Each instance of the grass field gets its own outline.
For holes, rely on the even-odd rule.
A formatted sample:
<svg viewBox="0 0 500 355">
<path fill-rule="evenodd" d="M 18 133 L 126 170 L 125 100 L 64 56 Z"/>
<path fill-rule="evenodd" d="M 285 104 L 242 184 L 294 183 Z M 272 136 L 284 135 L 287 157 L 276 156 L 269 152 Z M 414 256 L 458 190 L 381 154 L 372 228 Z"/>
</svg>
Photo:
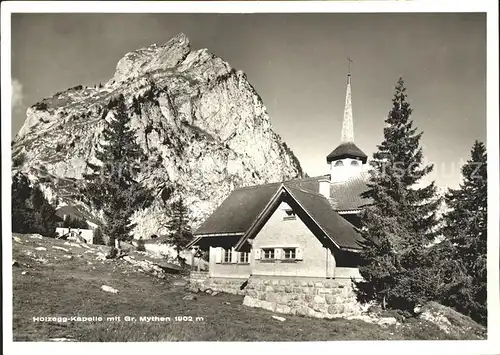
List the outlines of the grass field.
<svg viewBox="0 0 500 355">
<path fill-rule="evenodd" d="M 196 300 L 183 300 L 188 293 L 182 285 L 183 277 L 173 275 L 163 280 L 141 272 L 123 260 L 97 260 L 98 253 L 107 251 L 103 246 L 78 247 L 74 245 L 69 246 L 62 241 L 47 238 L 36 239 L 23 235 L 15 235 L 13 242 L 13 258 L 19 265 L 13 267 L 13 327 L 14 341 L 48 341 L 55 338 L 63 338 L 86 342 L 117 341 L 284 341 L 410 339 L 455 339 L 442 331 L 434 324 L 418 320 L 412 320 L 399 326 L 384 327 L 355 320 L 325 320 L 286 315 L 284 322 L 272 319 L 273 312 L 242 306 L 243 297 L 221 293 L 214 296 L 203 293 L 195 294 Z M 55 317 L 102 317 L 103 321 L 81 322 L 76 321 L 58 322 L 34 322 L 33 317 Z M 170 317 L 170 321 L 156 322 L 140 321 L 140 317 Z M 119 290 L 117 294 L 101 291 L 101 285 L 107 285 Z M 126 321 L 125 317 L 135 317 L 135 321 Z M 106 319 L 119 316 L 121 321 Z M 53 246 L 69 249 L 61 251 Z M 47 250 L 35 250 L 42 246 Z"/>
</svg>

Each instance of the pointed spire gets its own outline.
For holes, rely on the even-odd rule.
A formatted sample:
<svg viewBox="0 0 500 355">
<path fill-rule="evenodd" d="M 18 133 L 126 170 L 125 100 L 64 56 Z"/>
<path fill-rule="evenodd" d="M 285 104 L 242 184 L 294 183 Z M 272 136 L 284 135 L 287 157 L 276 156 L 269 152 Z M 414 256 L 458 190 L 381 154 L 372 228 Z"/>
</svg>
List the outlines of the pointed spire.
<svg viewBox="0 0 500 355">
<path fill-rule="evenodd" d="M 348 57 L 349 65 L 349 69 L 347 77 L 347 84 L 345 105 L 343 121 L 342 125 L 341 138 L 341 143 L 354 142 L 353 121 L 352 109 L 351 94 L 351 82 L 350 63 L 353 61 Z"/>
<path fill-rule="evenodd" d="M 334 175 L 338 173 L 342 169 L 348 168 L 348 171 L 358 171 L 358 169 L 349 169 L 353 162 L 349 163 L 349 167 L 344 167 L 343 163 L 337 166 L 337 161 L 342 160 L 347 158 L 361 161 L 362 164 L 366 164 L 367 160 L 367 155 L 354 144 L 353 121 L 351 95 L 351 82 L 350 63 L 353 61 L 349 58 L 347 58 L 349 62 L 349 69 L 347 77 L 347 85 L 345 107 L 341 135 L 341 142 L 331 153 L 327 155 L 326 160 L 332 173 L 331 174 L 332 183 L 334 180 Z M 333 175 L 333 169 L 337 172 Z"/>
</svg>

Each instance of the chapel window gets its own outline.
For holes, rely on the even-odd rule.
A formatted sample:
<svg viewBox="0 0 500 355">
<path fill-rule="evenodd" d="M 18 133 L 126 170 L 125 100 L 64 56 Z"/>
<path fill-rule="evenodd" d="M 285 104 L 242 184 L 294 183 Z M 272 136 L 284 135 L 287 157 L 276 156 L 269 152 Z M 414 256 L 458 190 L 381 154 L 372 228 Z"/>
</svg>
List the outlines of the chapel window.
<svg viewBox="0 0 500 355">
<path fill-rule="evenodd" d="M 268 248 L 266 249 L 262 249 L 263 258 L 261 259 L 266 260 L 274 260 L 275 258 L 275 252 L 273 248 Z"/>
<path fill-rule="evenodd" d="M 249 253 L 247 252 L 240 252 L 239 255 L 239 263 L 248 263 L 249 257 Z"/>
<path fill-rule="evenodd" d="M 224 249 L 223 254 L 223 262 L 226 263 L 231 263 L 232 259 L 232 250 L 230 249 Z"/>
<path fill-rule="evenodd" d="M 296 248 L 285 248 L 283 249 L 284 253 L 283 255 L 285 260 L 295 260 L 296 258 Z"/>
</svg>

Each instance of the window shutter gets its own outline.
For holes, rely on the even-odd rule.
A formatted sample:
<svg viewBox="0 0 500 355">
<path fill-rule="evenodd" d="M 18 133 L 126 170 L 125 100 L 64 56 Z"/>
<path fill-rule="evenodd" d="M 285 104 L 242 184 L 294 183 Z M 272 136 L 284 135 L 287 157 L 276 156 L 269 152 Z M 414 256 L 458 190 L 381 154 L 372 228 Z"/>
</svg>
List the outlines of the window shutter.
<svg viewBox="0 0 500 355">
<path fill-rule="evenodd" d="M 233 263 L 237 263 L 238 261 L 239 252 L 237 252 L 233 249 L 235 248 L 231 248 L 231 262 Z"/>
<path fill-rule="evenodd" d="M 303 259 L 302 250 L 301 248 L 296 248 L 296 260 L 301 260 Z"/>
<path fill-rule="evenodd" d="M 254 259 L 256 260 L 260 260 L 261 258 L 261 249 L 254 249 Z"/>
<path fill-rule="evenodd" d="M 222 261 L 222 257 L 223 249 L 219 247 L 218 247 L 216 248 L 215 249 L 215 262 L 217 263 L 221 263 Z"/>
<path fill-rule="evenodd" d="M 274 251 L 275 256 L 274 254 L 276 260 L 280 260 L 282 259 L 283 249 L 279 248 L 275 248 Z"/>
</svg>

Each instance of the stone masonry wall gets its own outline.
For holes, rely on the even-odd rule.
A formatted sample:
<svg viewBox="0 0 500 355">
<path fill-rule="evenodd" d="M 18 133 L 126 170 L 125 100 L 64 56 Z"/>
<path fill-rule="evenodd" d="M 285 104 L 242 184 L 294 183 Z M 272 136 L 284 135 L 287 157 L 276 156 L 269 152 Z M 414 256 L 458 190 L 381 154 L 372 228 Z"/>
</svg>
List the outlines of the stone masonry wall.
<svg viewBox="0 0 500 355">
<path fill-rule="evenodd" d="M 246 293 L 243 304 L 247 306 L 263 308 L 278 313 L 306 316 L 320 318 L 335 318 L 339 317 L 346 318 L 350 317 L 355 318 L 360 316 L 362 312 L 362 307 L 357 301 L 350 279 L 337 279 L 285 278 L 260 278 L 252 276 L 249 281 L 245 289 Z"/>
<path fill-rule="evenodd" d="M 206 282 L 209 278 L 209 276 L 208 272 L 203 272 L 191 271 L 190 274 L 190 282 L 193 283 L 202 283 Z"/>
<path fill-rule="evenodd" d="M 213 291 L 224 292 L 234 294 L 245 295 L 245 289 L 241 290 L 240 287 L 245 283 L 246 279 L 240 278 L 210 278 L 207 272 L 196 272 L 192 271 L 190 275 L 190 280 L 191 288 L 197 288 L 201 291 L 205 291 L 207 289 L 212 289 Z"/>
</svg>

